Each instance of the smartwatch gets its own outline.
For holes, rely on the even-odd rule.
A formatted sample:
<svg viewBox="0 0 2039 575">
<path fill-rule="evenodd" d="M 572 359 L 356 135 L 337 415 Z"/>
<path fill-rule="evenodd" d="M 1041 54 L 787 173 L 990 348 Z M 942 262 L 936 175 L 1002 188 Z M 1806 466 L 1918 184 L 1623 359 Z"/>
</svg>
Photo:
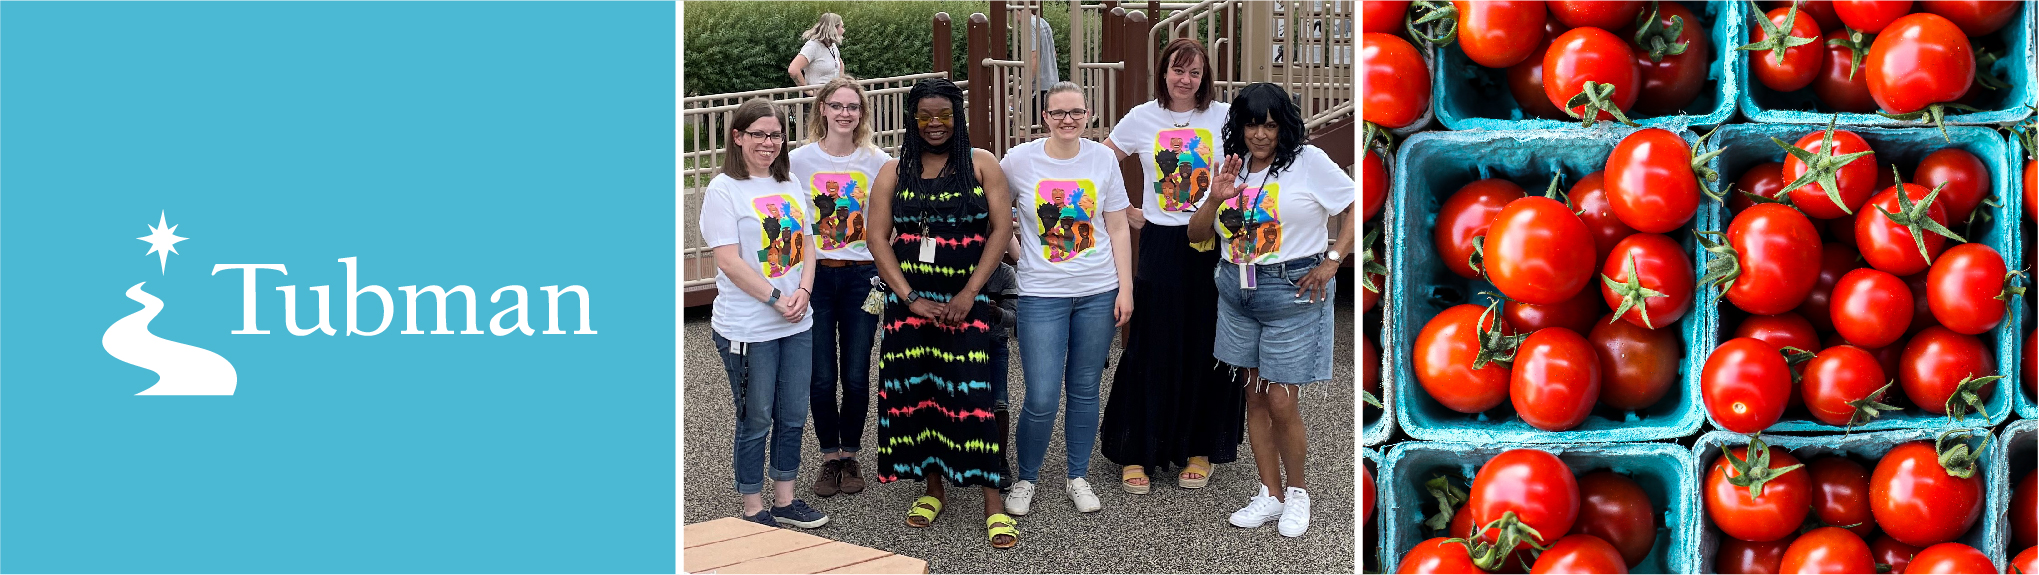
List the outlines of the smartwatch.
<svg viewBox="0 0 2039 575">
<path fill-rule="evenodd" d="M 771 293 L 770 297 L 767 301 L 768 305 L 776 305 L 776 303 L 781 297 L 780 289 L 774 288 Z"/>
</svg>

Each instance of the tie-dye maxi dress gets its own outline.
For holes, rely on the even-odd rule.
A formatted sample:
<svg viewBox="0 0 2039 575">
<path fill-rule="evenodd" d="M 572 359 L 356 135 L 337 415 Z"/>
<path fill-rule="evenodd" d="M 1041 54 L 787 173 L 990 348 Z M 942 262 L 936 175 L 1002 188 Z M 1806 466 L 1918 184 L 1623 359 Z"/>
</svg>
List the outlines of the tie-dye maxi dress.
<svg viewBox="0 0 2039 575">
<path fill-rule="evenodd" d="M 878 479 L 881 483 L 902 480 L 922 480 L 934 475 L 946 477 L 954 484 L 996 487 L 1007 473 L 998 442 L 988 354 L 993 305 L 989 296 L 978 294 L 966 320 L 959 325 L 946 325 L 912 314 L 906 302 L 888 291 L 882 322 L 878 427 Z M 896 239 L 890 245 L 909 285 L 919 297 L 944 305 L 965 286 L 983 253 L 988 225 L 987 203 L 981 186 L 964 191 L 934 191 L 930 180 L 905 181 L 891 205 Z M 921 261 L 923 233 L 935 238 L 933 262 Z"/>
</svg>

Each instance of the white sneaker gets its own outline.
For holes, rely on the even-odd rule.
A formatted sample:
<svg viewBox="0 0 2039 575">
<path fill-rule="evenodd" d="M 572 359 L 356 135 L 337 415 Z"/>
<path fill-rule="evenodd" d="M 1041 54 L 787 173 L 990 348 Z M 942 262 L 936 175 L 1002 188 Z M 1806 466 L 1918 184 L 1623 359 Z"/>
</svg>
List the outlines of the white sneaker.
<svg viewBox="0 0 2039 575">
<path fill-rule="evenodd" d="M 1068 481 L 1065 489 L 1072 499 L 1078 511 L 1084 513 L 1099 511 L 1101 507 L 1101 503 L 1092 490 L 1086 479 L 1082 478 L 1073 478 Z"/>
<path fill-rule="evenodd" d="M 1031 502 L 1037 489 L 1037 485 L 1034 481 L 1021 480 L 1014 483 L 1004 498 L 1004 508 L 1007 514 L 1015 516 L 1026 516 L 1030 511 Z"/>
<path fill-rule="evenodd" d="M 1284 537 L 1299 537 L 1309 528 L 1311 502 L 1305 490 L 1294 487 L 1288 487 L 1285 492 L 1285 508 L 1281 511 L 1278 526 L 1278 532 Z"/>
<path fill-rule="evenodd" d="M 1257 528 L 1269 521 L 1280 517 L 1284 511 L 1284 506 L 1283 502 L 1270 495 L 1266 486 L 1262 484 L 1258 494 L 1251 499 L 1248 505 L 1231 514 L 1229 521 L 1234 526 L 1245 528 Z"/>
</svg>

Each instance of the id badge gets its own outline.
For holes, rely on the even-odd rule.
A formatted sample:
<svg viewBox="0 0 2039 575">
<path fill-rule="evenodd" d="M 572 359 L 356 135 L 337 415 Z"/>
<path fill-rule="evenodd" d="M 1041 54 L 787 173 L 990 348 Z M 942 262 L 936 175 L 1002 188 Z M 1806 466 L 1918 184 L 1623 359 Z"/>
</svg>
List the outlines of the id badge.
<svg viewBox="0 0 2039 575">
<path fill-rule="evenodd" d="M 1240 289 L 1248 290 L 1257 289 L 1257 266 L 1247 263 L 1239 263 Z"/>
<path fill-rule="evenodd" d="M 935 259 L 936 240 L 931 236 L 923 235 L 920 241 L 919 255 L 918 260 L 923 263 L 933 263 Z"/>
</svg>

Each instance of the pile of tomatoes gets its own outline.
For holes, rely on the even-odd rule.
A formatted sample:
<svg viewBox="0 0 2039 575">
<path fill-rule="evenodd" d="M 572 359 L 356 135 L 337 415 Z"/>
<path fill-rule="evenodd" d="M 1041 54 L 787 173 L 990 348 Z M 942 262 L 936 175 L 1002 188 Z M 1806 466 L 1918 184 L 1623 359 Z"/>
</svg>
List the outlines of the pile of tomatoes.
<svg viewBox="0 0 2039 575">
<path fill-rule="evenodd" d="M 1842 454 L 1824 455 L 1802 462 L 1788 450 L 1752 438 L 1749 445 L 1723 449 L 1705 471 L 1702 490 L 1708 522 L 1722 533 L 1713 567 L 1720 573 L 1998 573 L 1997 567 L 1983 551 L 1957 541 L 1975 528 L 1985 512 L 1986 486 L 1980 460 L 1988 431 L 1982 430 L 1984 442 L 1971 448 L 1963 432 L 1948 432 L 1931 441 L 1909 441 L 1892 446 L 1878 461 L 1866 463 Z M 2012 549 L 2023 549 L 2010 564 L 2025 573 L 2039 572 L 2039 549 L 2033 548 L 2039 501 L 2033 498 L 2034 475 L 2028 472 L 2017 488 L 2011 512 Z"/>
<path fill-rule="evenodd" d="M 1979 0 L 1883 1 L 1764 2 L 1766 12 L 1752 16 L 1749 69 L 1756 82 L 1774 91 L 1791 92 L 1809 88 L 1826 111 L 1859 113 L 1880 112 L 1938 121 L 1947 105 L 1982 105 L 1986 94 L 2007 92 L 2009 86 L 1987 74 L 1996 57 L 1978 50 L 1972 38 L 1993 34 L 2014 20 L 2022 3 Z"/>
<path fill-rule="evenodd" d="M 1481 466 L 1467 491 L 1443 476 L 1427 484 L 1439 511 L 1425 526 L 1445 530 L 1445 536 L 1422 541 L 1403 555 L 1397 573 L 1625 573 L 1648 557 L 1658 538 L 1661 513 L 1638 482 L 1612 470 L 1600 469 L 1577 475 L 1556 455 L 1536 449 L 1518 449 L 1501 452 Z"/>
<path fill-rule="evenodd" d="M 1620 411 L 1643 410 L 1660 402 L 1675 386 L 1683 345 L 1676 325 L 1693 307 L 1696 285 L 1691 255 L 1673 235 L 1693 218 L 1706 186 L 1702 175 L 1706 157 L 1695 157 L 1683 137 L 1654 127 L 1629 133 L 1612 149 L 1601 171 L 1591 172 L 1563 191 L 1555 179 L 1543 195 L 1529 194 L 1513 181 L 1486 178 L 1462 186 L 1441 203 L 1432 240 L 1444 266 L 1462 278 L 1487 280 L 1498 292 L 1492 305 L 1461 304 L 1431 318 L 1414 339 L 1410 356 L 1416 381 L 1431 398 L 1453 411 L 1475 415 L 1509 402 L 1523 422 L 1545 431 L 1564 431 L 1583 424 L 1598 404 Z"/>
<path fill-rule="evenodd" d="M 1760 432 L 1802 406 L 1799 418 L 1842 427 L 1861 425 L 1906 404 L 1957 420 L 1984 409 L 1998 385 L 1995 351 L 1980 338 L 2006 320 L 2008 303 L 2024 290 L 2021 274 L 2009 272 L 2002 255 L 1984 243 L 1960 243 L 1990 221 L 1983 202 L 1994 193 L 1986 162 L 1955 146 L 1925 155 L 1909 181 L 1899 181 L 1898 167 L 1880 161 L 1861 135 L 1832 127 L 1806 130 L 1782 161 L 1755 165 L 1739 176 L 1725 232 L 1702 237 L 1712 258 L 1702 282 L 1724 286 L 1720 299 L 1747 315 L 1708 357 L 1700 375 L 1702 400 L 1718 427 L 1740 433 Z"/>
</svg>

